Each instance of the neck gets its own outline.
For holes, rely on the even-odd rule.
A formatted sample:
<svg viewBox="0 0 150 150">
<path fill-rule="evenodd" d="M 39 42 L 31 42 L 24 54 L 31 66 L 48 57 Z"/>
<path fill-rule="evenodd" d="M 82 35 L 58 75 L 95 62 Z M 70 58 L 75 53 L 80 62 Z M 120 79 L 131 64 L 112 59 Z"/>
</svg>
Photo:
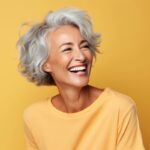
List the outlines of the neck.
<svg viewBox="0 0 150 150">
<path fill-rule="evenodd" d="M 89 101 L 88 102 L 89 96 L 89 87 L 88 85 L 86 86 L 81 88 L 75 87 L 67 87 L 63 88 L 58 86 L 58 88 L 60 95 L 59 93 L 59 98 L 62 102 L 64 106 L 65 111 L 69 113 L 75 112 L 79 111 L 83 109 L 88 105 Z"/>
</svg>

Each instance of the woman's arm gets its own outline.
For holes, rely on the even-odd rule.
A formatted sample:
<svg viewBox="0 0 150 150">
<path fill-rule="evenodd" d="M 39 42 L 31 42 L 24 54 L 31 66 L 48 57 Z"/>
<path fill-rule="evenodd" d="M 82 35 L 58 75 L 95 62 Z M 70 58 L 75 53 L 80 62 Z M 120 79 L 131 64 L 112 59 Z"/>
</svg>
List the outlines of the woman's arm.
<svg viewBox="0 0 150 150">
<path fill-rule="evenodd" d="M 24 134 L 26 145 L 26 150 L 39 150 L 33 136 L 30 125 L 29 124 L 25 115 L 24 116 Z"/>
<path fill-rule="evenodd" d="M 132 105 L 132 107 L 128 109 L 128 111 L 124 113 L 123 112 L 119 118 L 118 134 L 117 143 L 117 150 L 145 150 L 142 139 L 141 130 L 140 130 L 138 117 L 136 107 L 135 105 Z"/>
</svg>

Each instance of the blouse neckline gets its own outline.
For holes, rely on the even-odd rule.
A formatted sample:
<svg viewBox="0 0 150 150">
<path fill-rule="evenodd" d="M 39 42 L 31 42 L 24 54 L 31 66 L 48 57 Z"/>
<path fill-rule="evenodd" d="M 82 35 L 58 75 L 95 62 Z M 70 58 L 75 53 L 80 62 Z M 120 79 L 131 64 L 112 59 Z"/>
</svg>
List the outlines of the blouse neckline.
<svg viewBox="0 0 150 150">
<path fill-rule="evenodd" d="M 98 104 L 103 102 L 105 100 L 105 96 L 106 96 L 108 91 L 109 91 L 110 88 L 106 87 L 108 88 L 105 88 L 103 92 L 99 95 L 93 103 L 82 110 L 77 112 L 72 113 L 68 113 L 58 110 L 52 103 L 52 99 L 51 97 L 47 99 L 48 105 L 50 107 L 50 111 L 52 112 L 59 117 L 69 119 L 79 118 L 80 117 L 87 114 L 89 112 L 93 110 L 95 110 L 96 107 L 99 106 Z"/>
</svg>

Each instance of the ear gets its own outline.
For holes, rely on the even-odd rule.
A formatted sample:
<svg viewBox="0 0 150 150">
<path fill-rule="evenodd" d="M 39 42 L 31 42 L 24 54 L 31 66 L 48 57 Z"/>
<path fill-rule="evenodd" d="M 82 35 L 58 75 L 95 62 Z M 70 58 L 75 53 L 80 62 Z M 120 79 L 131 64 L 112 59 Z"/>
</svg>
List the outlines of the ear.
<svg viewBox="0 0 150 150">
<path fill-rule="evenodd" d="M 43 70 L 46 72 L 51 72 L 51 66 L 49 62 L 45 62 L 43 65 Z"/>
</svg>

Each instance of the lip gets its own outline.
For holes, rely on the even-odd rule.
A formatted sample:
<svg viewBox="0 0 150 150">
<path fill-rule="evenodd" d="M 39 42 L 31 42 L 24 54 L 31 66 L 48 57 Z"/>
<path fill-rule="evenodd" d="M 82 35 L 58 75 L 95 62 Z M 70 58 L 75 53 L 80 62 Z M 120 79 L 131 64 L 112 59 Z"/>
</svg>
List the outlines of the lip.
<svg viewBox="0 0 150 150">
<path fill-rule="evenodd" d="M 74 75 L 76 75 L 82 77 L 83 75 L 83 77 L 87 75 L 87 72 L 79 72 Z"/>
<path fill-rule="evenodd" d="M 79 64 L 81 65 L 77 65 L 69 67 L 68 70 L 72 69 L 72 68 L 84 66 L 87 68 L 87 64 Z"/>
<path fill-rule="evenodd" d="M 81 72 L 73 73 L 73 75 L 80 77 L 84 77 L 88 75 L 88 63 L 84 64 L 80 64 L 73 66 L 69 67 L 68 70 L 72 69 L 71 68 L 85 66 L 86 67 L 86 71 L 85 72 Z M 71 72 L 71 74 L 72 74 L 72 73 Z"/>
</svg>

